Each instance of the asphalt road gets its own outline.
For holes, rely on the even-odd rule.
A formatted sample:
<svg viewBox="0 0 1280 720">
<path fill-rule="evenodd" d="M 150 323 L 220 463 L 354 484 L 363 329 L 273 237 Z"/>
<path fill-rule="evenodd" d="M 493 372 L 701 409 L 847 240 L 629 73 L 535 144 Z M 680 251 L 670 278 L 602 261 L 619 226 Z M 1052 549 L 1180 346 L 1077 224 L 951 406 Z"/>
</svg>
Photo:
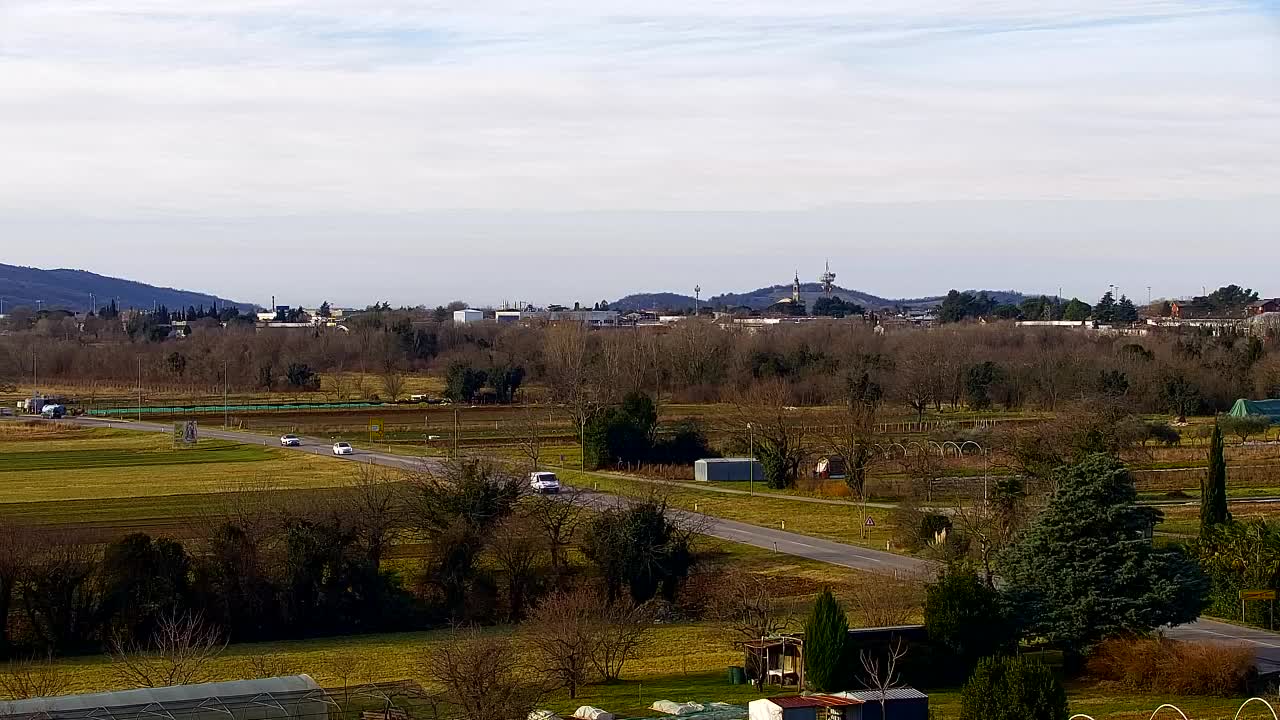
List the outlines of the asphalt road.
<svg viewBox="0 0 1280 720">
<path fill-rule="evenodd" d="M 1206 618 L 1202 618 L 1192 623 L 1166 629 L 1164 633 L 1167 637 L 1189 641 L 1212 642 L 1249 645 L 1254 648 L 1259 671 L 1265 673 L 1280 671 L 1280 634 L 1258 629 L 1241 627 Z"/>
<path fill-rule="evenodd" d="M 789 532 L 693 513 L 684 513 L 704 535 L 861 571 L 901 577 L 917 576 L 928 572 L 934 566 L 928 561 L 829 541 Z M 1166 636 L 1178 639 L 1243 644 L 1254 647 L 1260 670 L 1264 672 L 1280 671 L 1280 634 L 1237 626 L 1205 618 L 1192 623 L 1166 629 Z M 351 456 L 333 456 L 330 442 L 322 439 L 302 437 L 303 446 L 283 449 L 332 457 L 336 460 L 348 462 L 369 462 L 381 466 L 405 470 L 437 469 L 441 461 L 357 449 Z M 172 424 L 76 418 L 66 418 L 62 421 L 88 426 L 107 427 L 168 434 L 172 432 Z M 278 438 L 201 426 L 201 436 L 251 444 L 278 445 Z M 625 504 L 627 500 L 619 496 L 582 490 L 577 496 L 580 501 L 599 509 Z"/>
</svg>

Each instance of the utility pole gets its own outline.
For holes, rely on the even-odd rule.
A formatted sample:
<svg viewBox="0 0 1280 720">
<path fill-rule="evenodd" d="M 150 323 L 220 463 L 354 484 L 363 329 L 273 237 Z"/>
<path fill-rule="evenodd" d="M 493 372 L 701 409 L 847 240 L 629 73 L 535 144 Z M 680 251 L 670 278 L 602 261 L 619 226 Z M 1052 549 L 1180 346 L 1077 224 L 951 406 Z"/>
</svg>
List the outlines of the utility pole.
<svg viewBox="0 0 1280 720">
<path fill-rule="evenodd" d="M 223 393 L 224 417 L 224 428 L 229 427 L 228 416 L 228 365 L 226 360 L 224 360 L 224 389 Z"/>
<path fill-rule="evenodd" d="M 32 397 L 34 397 L 37 391 L 36 376 L 36 349 L 33 344 L 32 351 Z"/>
<path fill-rule="evenodd" d="M 754 466 L 755 462 L 754 449 L 754 429 L 752 423 L 748 423 L 747 427 L 749 431 L 749 495 L 754 495 Z"/>
<path fill-rule="evenodd" d="M 453 457 L 452 459 L 456 461 L 458 457 L 458 445 L 459 441 L 458 437 L 459 433 L 459 410 L 455 405 L 453 416 Z"/>
<path fill-rule="evenodd" d="M 699 314 L 700 294 L 701 289 L 700 284 L 695 286 L 694 290 L 695 292 L 695 310 L 694 317 L 697 318 Z"/>
<path fill-rule="evenodd" d="M 142 411 L 142 399 L 141 376 L 141 356 L 137 356 L 137 417 L 138 421 L 141 421 Z"/>
</svg>

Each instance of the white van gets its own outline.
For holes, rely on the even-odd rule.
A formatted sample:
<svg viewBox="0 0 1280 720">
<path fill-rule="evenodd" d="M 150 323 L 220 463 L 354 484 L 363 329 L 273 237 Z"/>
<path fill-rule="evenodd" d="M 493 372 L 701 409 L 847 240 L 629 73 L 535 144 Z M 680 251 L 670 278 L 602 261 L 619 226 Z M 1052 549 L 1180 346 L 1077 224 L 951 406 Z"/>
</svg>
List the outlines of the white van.
<svg viewBox="0 0 1280 720">
<path fill-rule="evenodd" d="M 558 493 L 560 489 L 560 483 L 557 476 L 551 472 L 533 472 L 529 474 L 530 482 L 530 486 L 533 492 L 540 494 L 548 493 L 553 494 Z"/>
</svg>

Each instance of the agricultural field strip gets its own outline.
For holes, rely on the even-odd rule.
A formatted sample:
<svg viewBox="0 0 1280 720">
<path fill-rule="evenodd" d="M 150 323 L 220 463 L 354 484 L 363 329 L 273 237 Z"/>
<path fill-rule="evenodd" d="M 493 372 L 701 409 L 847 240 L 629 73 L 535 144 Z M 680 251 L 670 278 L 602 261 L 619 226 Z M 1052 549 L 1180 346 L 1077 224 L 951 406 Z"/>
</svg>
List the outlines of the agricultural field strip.
<svg viewBox="0 0 1280 720">
<path fill-rule="evenodd" d="M 923 560 L 749 524 L 696 513 L 684 512 L 703 534 L 756 547 L 843 566 L 848 568 L 892 575 L 913 575 L 928 570 L 933 564 Z M 417 470 L 441 466 L 437 460 L 401 456 L 380 452 L 364 451 L 352 456 L 333 457 L 328 446 L 310 438 L 304 438 L 304 446 L 287 450 L 332 457 L 336 461 L 365 462 L 403 470 Z M 173 429 L 170 425 L 142 422 L 124 422 L 79 418 L 70 421 L 86 427 L 107 427 L 145 432 L 168 433 Z M 206 437 L 252 444 L 271 445 L 276 439 L 237 432 L 208 429 L 201 431 Z M 583 492 L 581 501 L 596 509 L 606 509 L 629 501 L 623 497 L 599 493 Z"/>
<path fill-rule="evenodd" d="M 270 460 L 275 457 L 255 446 L 239 446 L 228 443 L 220 447 L 204 448 L 182 453 L 170 453 L 127 450 L 69 450 L 14 452 L 7 451 L 0 455 L 0 473 L 19 471 L 40 471 L 198 464 L 256 462 Z"/>
</svg>

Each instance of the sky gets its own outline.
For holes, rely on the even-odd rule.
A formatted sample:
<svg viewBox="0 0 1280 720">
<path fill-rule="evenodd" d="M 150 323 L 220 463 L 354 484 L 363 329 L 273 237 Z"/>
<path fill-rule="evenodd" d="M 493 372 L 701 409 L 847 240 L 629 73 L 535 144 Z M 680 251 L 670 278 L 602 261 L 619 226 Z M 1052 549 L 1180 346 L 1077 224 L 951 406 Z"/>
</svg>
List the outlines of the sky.
<svg viewBox="0 0 1280 720">
<path fill-rule="evenodd" d="M 1280 0 L 1187 3 L 1181 0 L 645 0 L 218 0 L 0 0 L 0 263 L 75 268 L 261 303 L 407 304 L 598 301 L 651 290 L 714 295 L 816 277 L 828 259 L 842 286 L 893 298 L 940 294 L 951 288 L 1015 289 L 1095 298 L 1114 284 L 1136 299 L 1183 296 L 1232 282 L 1280 296 Z"/>
</svg>

